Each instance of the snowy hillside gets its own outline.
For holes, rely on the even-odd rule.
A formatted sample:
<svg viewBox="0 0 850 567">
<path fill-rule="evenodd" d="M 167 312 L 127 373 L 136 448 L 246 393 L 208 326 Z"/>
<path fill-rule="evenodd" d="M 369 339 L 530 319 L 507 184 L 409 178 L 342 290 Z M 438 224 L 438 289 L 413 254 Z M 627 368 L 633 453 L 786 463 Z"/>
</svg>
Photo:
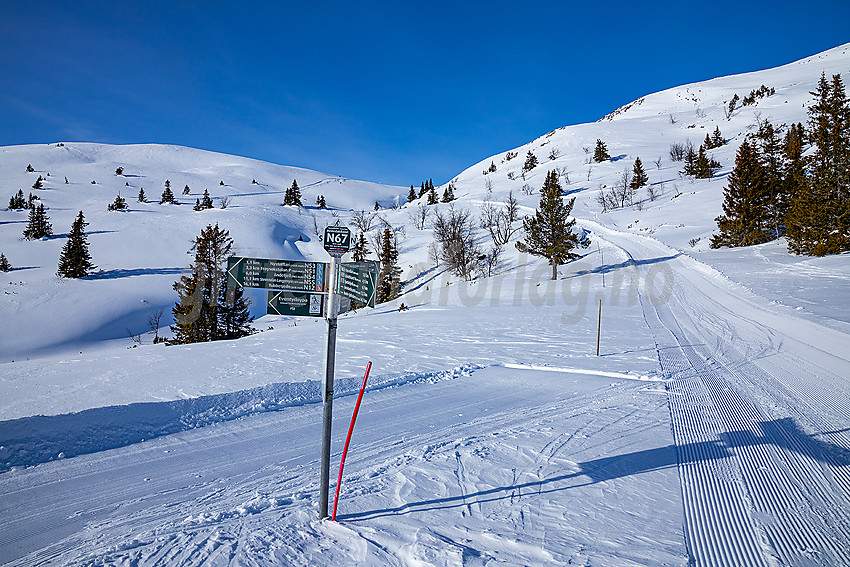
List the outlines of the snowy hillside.
<svg viewBox="0 0 850 567">
<path fill-rule="evenodd" d="M 0 564 L 371 565 L 850 565 L 850 257 L 792 257 L 782 240 L 746 249 L 707 249 L 737 147 L 762 119 L 779 126 L 804 121 L 820 73 L 850 75 L 850 44 L 779 68 L 707 81 L 645 96 L 595 123 L 562 127 L 523 146 L 481 160 L 451 180 L 457 202 L 430 206 L 424 229 L 414 225 L 425 198 L 404 205 L 407 190 L 186 148 L 71 143 L 0 148 L 0 197 L 7 199 L 19 189 L 40 195 L 58 236 L 41 241 L 22 240 L 26 212 L 0 210 L 0 249 L 16 269 L 0 278 Z M 160 307 L 167 325 L 176 295 L 170 286 L 189 266 L 188 248 L 203 226 L 217 222 L 232 234 L 239 255 L 327 261 L 316 231 L 377 203 L 383 206 L 368 236 L 373 242 L 384 225 L 396 229 L 405 289 L 399 299 L 340 317 L 332 468 L 337 464 L 365 362 L 375 364 L 345 469 L 339 523 L 316 520 L 321 405 L 319 384 L 326 326 L 322 320 L 264 316 L 254 324 L 262 332 L 236 341 L 176 346 L 152 345 L 146 321 Z M 535 209 L 546 172 L 555 168 L 591 245 L 552 282 L 546 260 L 518 253 L 514 236 L 490 276 L 465 282 L 431 260 L 433 210 L 466 209 L 478 216 L 486 202 L 500 206 L 512 192 L 524 216 Z M 80 209 L 86 216 L 96 274 L 77 281 L 56 278 L 56 262 L 71 221 Z M 711 180 L 688 179 L 669 155 L 671 144 L 699 143 L 718 126 L 728 143 L 710 152 L 723 166 Z M 631 168 L 640 156 L 658 197 L 641 190 L 636 205 L 603 213 L 595 198 Z M 727 113 L 733 94 L 743 98 L 763 84 L 776 92 Z M 297 178 L 307 208 L 282 207 L 283 193 Z M 160 205 L 158 198 L 168 178 L 181 205 Z M 611 160 L 590 161 L 597 138 L 606 142 Z M 118 192 L 128 200 L 130 212 L 106 211 Z M 206 188 L 216 209 L 191 210 Z M 601 311 L 601 348 L 596 356 L 597 314 Z M 477 239 L 486 251 L 491 236 L 478 228 Z M 523 174 L 528 151 L 540 164 Z M 330 211 L 311 206 L 324 194 Z M 135 349 L 127 331 L 143 334 Z M 142 186 L 151 203 L 135 201 Z M 40 174 L 46 188 L 30 189 Z M 264 314 L 261 293 L 254 313 Z"/>
<path fill-rule="evenodd" d="M 167 320 L 176 295 L 170 286 L 189 266 L 188 250 L 204 225 L 218 223 L 234 237 L 238 256 L 302 259 L 323 251 L 315 233 L 335 221 L 331 212 L 320 212 L 316 226 L 312 220 L 317 197 L 324 194 L 330 210 L 349 210 L 356 206 L 373 207 L 376 200 L 390 207 L 404 191 L 400 188 L 330 176 L 317 172 L 182 147 L 152 145 L 110 146 L 100 144 L 62 143 L 47 145 L 0 148 L 0 185 L 4 190 L 3 207 L 18 189 L 38 195 L 48 210 L 55 236 L 44 241 L 28 242 L 20 236 L 27 220 L 27 211 L 0 210 L 0 249 L 16 269 L 5 276 L 4 300 L 0 305 L 0 314 L 8 323 L 0 333 L 0 359 L 5 362 L 55 350 L 79 350 L 112 339 L 128 339 L 128 329 L 135 334 L 148 331 L 147 316 L 158 308 L 165 308 Z M 85 282 L 60 280 L 55 275 L 59 254 L 74 218 L 81 209 L 86 216 L 93 260 L 100 270 Z M 282 207 L 283 194 L 295 179 L 301 188 L 306 209 Z M 216 208 L 197 213 L 192 207 L 207 189 Z M 180 205 L 158 204 L 167 179 Z M 107 212 L 107 207 L 119 193 L 127 200 L 130 210 Z M 45 179 L 43 190 L 31 189 L 39 175 Z M 139 190 L 144 189 L 149 203 L 138 203 Z M 118 167 L 123 168 L 123 175 L 115 175 Z M 220 208 L 226 198 L 227 209 Z"/>
</svg>

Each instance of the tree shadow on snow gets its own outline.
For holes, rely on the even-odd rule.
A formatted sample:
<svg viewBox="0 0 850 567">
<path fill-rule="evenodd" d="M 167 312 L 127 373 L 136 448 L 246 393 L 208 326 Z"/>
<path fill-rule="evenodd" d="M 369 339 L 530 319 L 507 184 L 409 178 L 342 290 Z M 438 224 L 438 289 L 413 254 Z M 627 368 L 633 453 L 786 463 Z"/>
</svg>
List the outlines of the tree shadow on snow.
<svg viewBox="0 0 850 567">
<path fill-rule="evenodd" d="M 138 276 L 153 275 L 177 275 L 190 272 L 189 268 L 140 268 L 136 269 L 125 269 L 103 270 L 85 277 L 84 279 L 93 280 L 116 279 Z"/>
<path fill-rule="evenodd" d="M 850 467 L 850 450 L 807 434 L 790 418 L 757 423 L 758 431 L 736 431 L 723 434 L 721 439 L 675 446 L 671 445 L 577 463 L 580 471 L 534 481 L 493 488 L 473 493 L 408 503 L 401 506 L 339 516 L 342 520 L 363 521 L 382 517 L 437 510 L 442 510 L 522 497 L 523 495 L 552 493 L 659 470 L 701 462 L 716 462 L 734 456 L 736 449 L 757 446 L 774 446 L 834 467 Z M 580 478 L 586 481 L 574 483 Z"/>
</svg>

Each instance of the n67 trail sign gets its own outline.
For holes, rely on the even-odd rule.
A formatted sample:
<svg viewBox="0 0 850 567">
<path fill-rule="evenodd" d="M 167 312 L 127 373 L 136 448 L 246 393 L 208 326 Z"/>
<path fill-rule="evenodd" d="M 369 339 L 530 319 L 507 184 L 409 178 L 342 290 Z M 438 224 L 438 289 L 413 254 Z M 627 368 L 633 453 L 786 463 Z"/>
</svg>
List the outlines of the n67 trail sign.
<svg viewBox="0 0 850 567">
<path fill-rule="evenodd" d="M 329 226 L 325 228 L 324 237 L 324 249 L 332 256 L 340 256 L 350 250 L 351 240 L 351 232 L 346 226 Z"/>
</svg>

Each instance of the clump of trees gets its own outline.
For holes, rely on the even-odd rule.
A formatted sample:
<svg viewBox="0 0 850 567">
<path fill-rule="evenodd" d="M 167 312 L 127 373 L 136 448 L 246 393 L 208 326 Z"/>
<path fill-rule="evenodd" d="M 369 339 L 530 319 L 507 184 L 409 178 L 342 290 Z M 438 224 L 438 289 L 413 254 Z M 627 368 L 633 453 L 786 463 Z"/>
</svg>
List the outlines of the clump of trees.
<svg viewBox="0 0 850 567">
<path fill-rule="evenodd" d="M 28 240 L 36 240 L 42 238 L 51 236 L 53 233 L 52 226 L 46 213 L 44 205 L 41 203 L 37 206 L 31 206 L 29 210 L 28 222 L 23 232 L 23 236 Z"/>
<path fill-rule="evenodd" d="M 71 278 L 81 278 L 87 276 L 97 267 L 92 262 L 85 227 L 89 225 L 84 218 L 83 212 L 81 210 L 73 223 L 67 240 L 60 255 L 57 273 L 58 277 Z"/>
<path fill-rule="evenodd" d="M 128 210 L 128 206 L 125 199 L 118 194 L 113 202 L 108 205 L 107 208 L 108 211 L 119 211 Z"/>
<path fill-rule="evenodd" d="M 208 191 L 209 190 L 205 189 L 203 197 L 200 199 L 196 199 L 196 203 L 192 210 L 198 211 L 215 208 Z"/>
<path fill-rule="evenodd" d="M 834 75 L 830 83 L 823 73 L 817 88 L 812 94 L 816 100 L 809 107 L 808 131 L 802 124 L 792 125 L 781 141 L 777 129 L 766 120 L 760 123 L 757 133 L 745 140 L 738 152 L 734 169 L 724 190 L 723 215 L 717 217 L 718 233 L 712 236 L 710 245 L 715 248 L 725 246 L 744 246 L 761 243 L 783 236 L 787 237 L 789 250 L 794 253 L 820 256 L 850 250 L 850 104 L 840 75 Z M 804 157 L 805 143 L 811 143 L 813 151 Z"/>
<path fill-rule="evenodd" d="M 227 258 L 231 255 L 233 243 L 228 231 L 223 230 L 216 224 L 207 226 L 196 239 L 188 254 L 194 254 L 191 275 L 182 276 L 173 286 L 179 297 L 172 309 L 175 323 L 170 327 L 173 334 L 171 344 L 181 344 L 240 338 L 256 332 L 249 324 L 254 320 L 249 311 L 250 301 L 244 297 L 242 288 L 226 286 L 226 271 Z"/>
<path fill-rule="evenodd" d="M 574 250 L 578 247 L 585 247 L 589 245 L 589 239 L 580 240 L 577 233 L 573 232 L 575 218 L 568 220 L 575 202 L 575 196 L 566 203 L 562 197 L 562 190 L 555 171 L 548 171 L 542 190 L 540 203 L 533 216 L 527 217 L 523 220 L 524 240 L 516 243 L 517 248 L 522 252 L 547 258 L 552 266 L 552 280 L 557 279 L 557 266 L 580 256 Z"/>
<path fill-rule="evenodd" d="M 292 184 L 285 192 L 283 201 L 283 205 L 299 206 L 298 207 L 302 206 L 302 197 L 301 192 L 296 180 L 294 179 Z"/>
<path fill-rule="evenodd" d="M 19 189 L 17 193 L 10 198 L 8 209 L 11 210 L 19 210 L 28 208 L 28 204 L 24 196 L 22 189 Z"/>
</svg>

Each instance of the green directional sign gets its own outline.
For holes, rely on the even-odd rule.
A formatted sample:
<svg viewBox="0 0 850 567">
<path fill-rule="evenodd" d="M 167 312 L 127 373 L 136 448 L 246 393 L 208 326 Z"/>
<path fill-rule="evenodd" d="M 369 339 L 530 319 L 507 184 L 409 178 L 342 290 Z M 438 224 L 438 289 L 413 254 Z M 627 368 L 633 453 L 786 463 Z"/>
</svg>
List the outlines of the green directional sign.
<svg viewBox="0 0 850 567">
<path fill-rule="evenodd" d="M 287 292 L 285 291 L 268 291 L 267 314 L 272 315 L 306 316 L 317 317 L 322 317 L 324 314 L 324 298 L 325 294 L 321 293 Z"/>
<path fill-rule="evenodd" d="M 372 271 L 371 266 L 362 265 L 366 263 L 355 263 L 359 265 L 344 263 L 339 266 L 337 282 L 337 293 L 354 301 L 371 307 L 375 307 L 375 293 L 377 285 L 377 270 Z"/>
<path fill-rule="evenodd" d="M 229 257 L 228 262 L 227 281 L 230 286 L 235 285 L 251 288 L 259 288 L 308 292 L 326 292 L 326 286 L 327 264 L 322 263 L 255 258 Z"/>
</svg>

